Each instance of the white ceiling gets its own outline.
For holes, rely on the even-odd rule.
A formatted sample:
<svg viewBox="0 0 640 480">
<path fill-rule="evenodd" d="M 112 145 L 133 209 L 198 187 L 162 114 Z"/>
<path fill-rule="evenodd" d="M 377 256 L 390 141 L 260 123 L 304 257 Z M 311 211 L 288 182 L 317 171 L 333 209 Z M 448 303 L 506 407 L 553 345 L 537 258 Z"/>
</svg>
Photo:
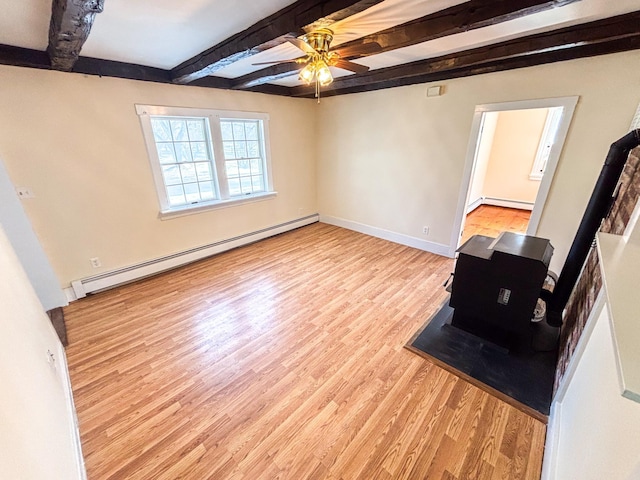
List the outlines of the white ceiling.
<svg viewBox="0 0 640 480">
<path fill-rule="evenodd" d="M 90 35 L 80 55 L 166 69 L 170 69 L 206 49 L 245 29 L 293 2 L 289 0 L 269 0 L 245 2 L 218 0 L 105 0 L 104 11 L 97 15 Z M 640 0 L 582 0 L 571 4 L 511 21 L 356 60 L 375 69 L 443 55 L 514 38 L 639 10 Z M 463 0 L 386 0 L 360 13 L 332 25 L 334 32 L 334 46 L 463 2 Z M 3 14 L 0 18 L 0 43 L 39 50 L 46 50 L 51 9 L 51 0 L 0 0 Z M 253 63 L 295 58 L 301 52 L 289 44 L 284 44 L 217 71 L 216 76 L 235 78 L 259 69 Z M 299 85 L 298 78 L 294 75 L 273 83 L 289 86 Z M 333 67 L 335 76 L 352 74 Z"/>
</svg>

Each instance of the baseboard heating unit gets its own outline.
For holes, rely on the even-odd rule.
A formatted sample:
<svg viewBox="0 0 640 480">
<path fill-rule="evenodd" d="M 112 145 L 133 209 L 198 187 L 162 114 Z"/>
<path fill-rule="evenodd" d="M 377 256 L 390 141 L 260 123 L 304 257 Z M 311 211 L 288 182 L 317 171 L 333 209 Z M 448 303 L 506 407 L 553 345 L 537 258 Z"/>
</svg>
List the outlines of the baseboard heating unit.
<svg viewBox="0 0 640 480">
<path fill-rule="evenodd" d="M 226 251 L 245 245 L 319 221 L 319 214 L 314 214 L 308 216 L 216 242 L 134 265 L 88 277 L 71 282 L 73 293 L 77 299 L 85 297 L 87 294 L 99 291 L 136 280 L 174 268 Z"/>
</svg>

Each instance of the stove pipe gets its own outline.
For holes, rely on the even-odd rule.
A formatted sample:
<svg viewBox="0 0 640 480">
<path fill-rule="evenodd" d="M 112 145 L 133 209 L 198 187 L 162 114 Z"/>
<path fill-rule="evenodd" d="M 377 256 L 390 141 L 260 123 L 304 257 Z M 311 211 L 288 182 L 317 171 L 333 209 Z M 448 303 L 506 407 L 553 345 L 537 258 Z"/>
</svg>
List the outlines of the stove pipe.
<svg viewBox="0 0 640 480">
<path fill-rule="evenodd" d="M 630 132 L 612 144 L 609 151 L 600 174 L 589 201 L 568 255 L 552 294 L 547 302 L 547 322 L 550 326 L 557 327 L 562 326 L 563 320 L 562 315 L 588 254 L 601 223 L 608 213 L 615 198 L 614 194 L 621 174 L 623 170 L 630 151 L 640 144 L 640 128 Z"/>
</svg>

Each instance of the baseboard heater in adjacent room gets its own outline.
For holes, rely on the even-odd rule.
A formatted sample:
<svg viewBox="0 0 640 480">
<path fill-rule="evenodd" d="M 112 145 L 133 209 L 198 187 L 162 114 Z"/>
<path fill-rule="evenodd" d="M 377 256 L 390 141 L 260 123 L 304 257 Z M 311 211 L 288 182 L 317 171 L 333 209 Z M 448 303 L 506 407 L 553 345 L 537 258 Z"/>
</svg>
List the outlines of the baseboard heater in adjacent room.
<svg viewBox="0 0 640 480">
<path fill-rule="evenodd" d="M 314 214 L 308 216 L 216 242 L 134 265 L 96 275 L 71 282 L 73 293 L 77 299 L 85 297 L 88 293 L 92 293 L 153 275 L 174 268 L 263 239 L 320 221 L 319 214 Z"/>
<path fill-rule="evenodd" d="M 467 207 L 466 213 L 469 214 L 477 208 L 482 205 L 498 206 L 501 207 L 533 211 L 535 204 L 531 202 L 490 197 L 480 197 L 470 203 Z"/>
</svg>

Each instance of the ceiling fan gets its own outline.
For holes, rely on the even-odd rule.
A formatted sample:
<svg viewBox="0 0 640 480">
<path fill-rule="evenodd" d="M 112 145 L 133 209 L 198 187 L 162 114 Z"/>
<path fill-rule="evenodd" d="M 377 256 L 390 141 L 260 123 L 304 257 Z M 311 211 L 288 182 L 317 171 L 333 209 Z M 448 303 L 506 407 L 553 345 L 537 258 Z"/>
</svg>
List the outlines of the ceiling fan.
<svg viewBox="0 0 640 480">
<path fill-rule="evenodd" d="M 328 28 L 320 28 L 304 35 L 300 38 L 288 36 L 287 41 L 305 53 L 304 56 L 289 60 L 256 63 L 252 65 L 283 64 L 292 64 L 292 71 L 300 70 L 299 78 L 308 85 L 315 81 L 316 93 L 316 98 L 320 99 L 320 86 L 327 86 L 334 80 L 329 67 L 333 66 L 357 73 L 363 73 L 368 71 L 369 67 L 344 59 L 348 57 L 371 54 L 381 51 L 381 46 L 376 42 L 371 42 L 351 47 L 331 48 L 330 44 L 333 38 L 333 31 Z"/>
</svg>

